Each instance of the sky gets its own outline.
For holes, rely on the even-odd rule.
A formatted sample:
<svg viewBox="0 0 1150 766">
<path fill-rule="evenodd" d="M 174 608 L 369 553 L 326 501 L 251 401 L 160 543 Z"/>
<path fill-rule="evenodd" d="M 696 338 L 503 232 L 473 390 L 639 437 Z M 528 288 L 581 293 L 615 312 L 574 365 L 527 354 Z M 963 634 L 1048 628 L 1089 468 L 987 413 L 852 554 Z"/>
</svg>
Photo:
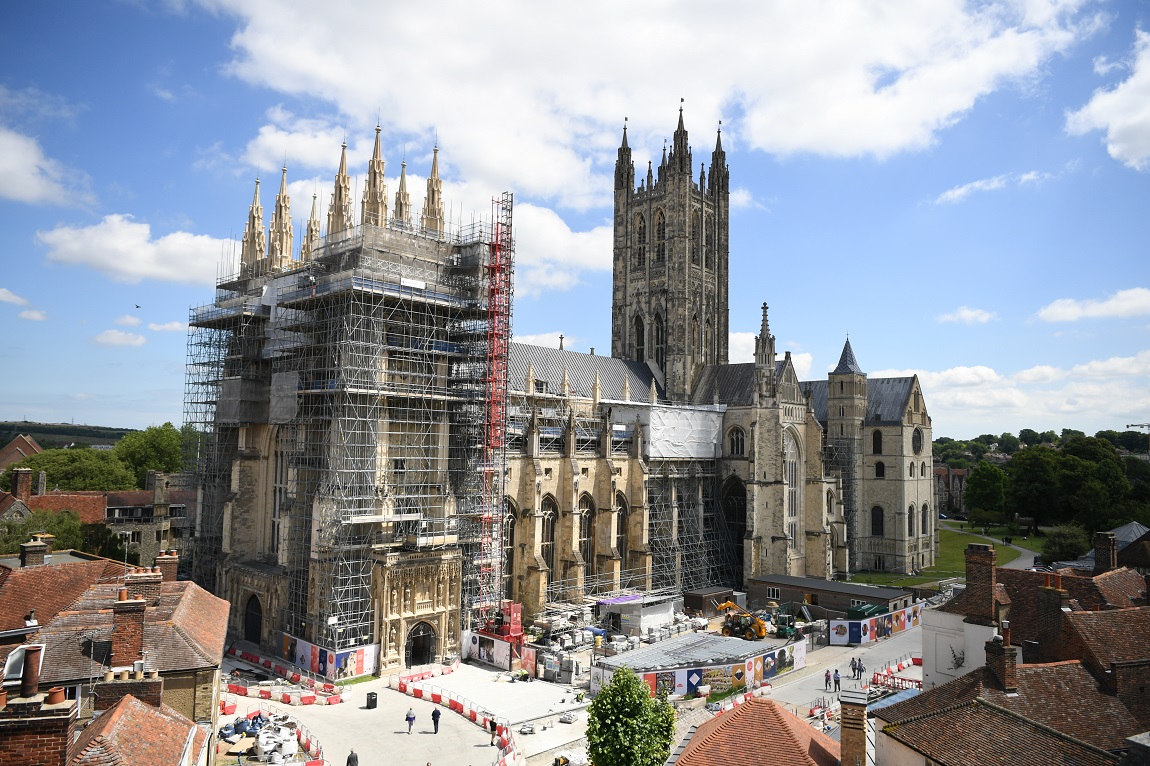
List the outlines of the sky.
<svg viewBox="0 0 1150 766">
<path fill-rule="evenodd" d="M 230 272 L 258 177 L 268 224 L 283 165 L 287 169 L 297 247 L 315 194 L 323 219 L 344 140 L 357 195 L 379 124 L 390 195 L 404 163 L 417 212 L 436 145 L 450 220 L 464 224 L 490 216 L 492 198 L 513 191 L 516 259 L 515 337 L 522 341 L 606 354 L 610 347 L 612 181 L 624 120 L 639 179 L 672 136 L 681 106 L 696 160 L 708 161 L 720 124 L 730 172 L 730 362 L 751 361 L 764 301 L 780 353 L 789 350 L 803 379 L 826 378 L 848 335 L 860 366 L 872 377 L 918 374 L 937 437 L 1070 428 L 1092 433 L 1150 419 L 1150 3 L 1081 0 L 822 2 L 684 2 L 317 2 L 300 0 L 66 1 L 8 4 L 0 30 L 0 353 L 0 418 L 138 428 L 182 420 L 188 310 L 212 302 L 217 275 Z"/>
</svg>

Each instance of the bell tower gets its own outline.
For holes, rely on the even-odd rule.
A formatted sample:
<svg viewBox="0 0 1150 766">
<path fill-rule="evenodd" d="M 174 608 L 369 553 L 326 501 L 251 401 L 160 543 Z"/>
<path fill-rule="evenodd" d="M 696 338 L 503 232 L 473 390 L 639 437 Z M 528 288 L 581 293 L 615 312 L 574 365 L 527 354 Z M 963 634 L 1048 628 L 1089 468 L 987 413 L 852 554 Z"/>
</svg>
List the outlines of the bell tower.
<svg viewBox="0 0 1150 766">
<path fill-rule="evenodd" d="M 645 179 L 636 188 L 634 167 L 625 123 L 615 169 L 612 314 L 612 356 L 645 362 L 653 369 L 673 402 L 689 401 L 692 385 L 704 366 L 728 363 L 728 331 L 729 173 L 719 131 L 709 169 L 700 164 L 698 178 L 692 176 L 693 163 L 681 105 L 677 128 L 657 170 L 649 163 Z"/>
</svg>

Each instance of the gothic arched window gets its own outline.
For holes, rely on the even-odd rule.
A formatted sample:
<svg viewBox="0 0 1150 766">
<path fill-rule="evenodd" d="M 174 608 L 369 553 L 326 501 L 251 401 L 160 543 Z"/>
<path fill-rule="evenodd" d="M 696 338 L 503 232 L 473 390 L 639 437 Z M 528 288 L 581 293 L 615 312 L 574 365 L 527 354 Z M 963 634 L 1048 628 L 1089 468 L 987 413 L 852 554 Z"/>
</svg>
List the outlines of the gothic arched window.
<svg viewBox="0 0 1150 766">
<path fill-rule="evenodd" d="M 647 230 L 647 226 L 645 218 L 641 213 L 636 218 L 635 229 L 636 227 L 635 264 L 637 268 L 643 268 L 646 262 Z"/>
<path fill-rule="evenodd" d="M 654 361 L 660 370 L 665 370 L 665 333 L 663 321 L 661 316 L 656 315 L 654 322 L 653 349 L 654 353 Z"/>
<path fill-rule="evenodd" d="M 688 238 L 690 243 L 691 259 L 692 263 L 697 265 L 700 261 L 700 253 L 702 250 L 702 233 L 704 228 L 702 214 L 698 213 L 697 215 L 692 216 L 692 222 L 691 229 L 688 234 Z"/>
<path fill-rule="evenodd" d="M 507 498 L 505 503 L 506 511 L 503 521 L 502 538 L 504 553 L 503 591 L 505 599 L 514 599 L 513 587 L 515 580 L 515 566 L 516 562 L 515 549 L 515 528 L 517 512 L 512 498 Z"/>
<path fill-rule="evenodd" d="M 928 532 L 929 526 L 928 504 L 923 504 L 921 511 L 921 517 L 920 534 L 925 536 Z"/>
<path fill-rule="evenodd" d="M 641 316 L 636 316 L 634 320 L 634 335 L 633 339 L 635 352 L 635 360 L 641 363 L 646 361 L 645 356 L 646 339 L 645 336 L 645 325 Z"/>
<path fill-rule="evenodd" d="M 701 356 L 702 349 L 700 343 L 700 322 L 696 313 L 692 318 L 691 323 L 691 353 L 697 356 Z"/>
<path fill-rule="evenodd" d="M 656 211 L 655 240 L 655 264 L 661 264 L 665 262 L 666 254 L 666 219 L 662 210 Z"/>
<path fill-rule="evenodd" d="M 731 429 L 729 436 L 729 454 L 732 456 L 743 456 L 745 453 L 745 436 L 744 431 L 740 428 L 736 427 Z"/>
<path fill-rule="evenodd" d="M 882 461 L 875 463 L 875 478 L 880 479 L 885 478 L 885 465 Z"/>
<path fill-rule="evenodd" d="M 871 535 L 877 537 L 884 537 L 884 513 L 882 507 L 876 506 L 871 509 Z"/>
<path fill-rule="evenodd" d="M 704 227 L 705 231 L 704 238 L 705 268 L 710 269 L 714 268 L 714 251 L 715 239 L 714 234 L 715 228 L 714 217 L 711 215 L 706 216 Z"/>
<path fill-rule="evenodd" d="M 802 504 L 803 496 L 801 483 L 805 472 L 802 466 L 802 456 L 795 438 L 791 431 L 786 431 L 783 438 L 784 480 L 785 489 L 784 500 L 786 507 L 787 534 L 790 548 L 798 548 L 799 520 L 802 516 Z"/>
<path fill-rule="evenodd" d="M 585 493 L 579 498 L 579 550 L 585 564 L 585 575 L 592 575 L 595 569 L 594 562 L 595 551 L 594 540 L 594 523 L 595 507 L 592 499 L 589 494 Z"/>
<path fill-rule="evenodd" d="M 916 465 L 912 461 L 908 467 L 908 474 L 909 478 L 914 478 L 915 476 Z"/>
<path fill-rule="evenodd" d="M 883 454 L 883 436 L 881 430 L 875 430 L 872 435 L 872 454 L 878 455 Z"/>
<path fill-rule="evenodd" d="M 541 534 L 540 555 L 550 571 L 550 580 L 555 581 L 555 553 L 556 531 L 556 520 L 558 513 L 558 507 L 554 498 L 549 495 L 543 498 L 541 505 L 540 523 L 541 527 Z"/>
<path fill-rule="evenodd" d="M 908 509 L 907 520 L 907 533 L 908 537 L 914 537 L 915 533 L 914 529 L 915 525 L 915 520 L 916 510 L 913 504 L 911 504 Z"/>
</svg>

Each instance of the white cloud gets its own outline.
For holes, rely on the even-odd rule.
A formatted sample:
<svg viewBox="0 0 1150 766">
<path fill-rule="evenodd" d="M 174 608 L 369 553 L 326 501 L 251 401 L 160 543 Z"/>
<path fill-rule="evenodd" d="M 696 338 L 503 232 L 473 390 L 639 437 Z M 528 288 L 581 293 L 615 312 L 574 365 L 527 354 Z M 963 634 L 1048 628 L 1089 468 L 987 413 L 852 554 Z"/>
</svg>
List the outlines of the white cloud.
<svg viewBox="0 0 1150 766">
<path fill-rule="evenodd" d="M 515 335 L 513 339 L 515 342 L 524 344 L 558 349 L 560 344 L 560 335 L 564 335 L 563 345 L 566 350 L 573 350 L 572 344 L 576 339 L 566 335 L 557 329 L 556 331 L 533 334 Z"/>
<path fill-rule="evenodd" d="M 114 323 L 121 326 L 136 326 L 140 325 L 142 320 L 138 317 L 130 315 L 123 315 L 114 320 Z"/>
<path fill-rule="evenodd" d="M 1072 135 L 1082 135 L 1095 130 L 1105 131 L 1107 151 L 1112 158 L 1136 170 L 1150 170 L 1150 33 L 1137 29 L 1133 52 L 1133 60 L 1128 78 L 1110 89 L 1100 89 L 1094 92 L 1089 102 L 1080 109 L 1066 114 L 1066 131 Z"/>
<path fill-rule="evenodd" d="M 105 346 L 143 346 L 146 342 L 146 338 L 141 335 L 113 329 L 109 329 L 102 332 L 92 338 L 92 342 L 98 345 Z"/>
<path fill-rule="evenodd" d="M 954 204 L 963 201 L 973 193 L 1001 190 L 1013 186 L 1019 187 L 1034 186 L 1039 186 L 1047 181 L 1057 178 L 1056 174 L 1035 170 L 1021 173 L 1010 173 L 1002 174 L 989 178 L 977 180 L 951 188 L 941 194 L 935 199 L 934 204 Z"/>
<path fill-rule="evenodd" d="M 45 312 L 40 310 L 24 310 L 19 313 L 19 317 L 26 320 L 37 321 L 43 321 L 47 319 L 47 316 Z"/>
<path fill-rule="evenodd" d="M 754 353 L 755 349 L 754 345 L 756 333 L 752 332 L 730 332 L 728 342 L 728 359 L 730 363 L 746 363 L 754 361 Z"/>
<path fill-rule="evenodd" d="M 1104 300 L 1081 300 L 1066 298 L 1058 299 L 1037 311 L 1038 318 L 1050 322 L 1063 322 L 1091 318 L 1129 317 L 1150 315 L 1150 289 L 1139 287 L 1119 291 Z"/>
<path fill-rule="evenodd" d="M 163 324 L 151 323 L 147 325 L 149 329 L 155 332 L 183 332 L 187 330 L 187 323 L 180 321 L 172 321 Z"/>
<path fill-rule="evenodd" d="M 235 260 L 237 242 L 184 232 L 174 232 L 153 240 L 150 225 L 133 221 L 131 216 L 114 214 L 104 217 L 100 223 L 85 227 L 60 226 L 53 230 L 37 232 L 37 240 L 48 248 L 47 258 L 58 263 L 88 266 L 104 273 L 115 281 L 133 283 L 148 279 L 199 285 L 213 285 L 223 256 Z M 225 261 L 223 268 L 230 268 Z"/>
<path fill-rule="evenodd" d="M 12 303 L 18 305 L 28 305 L 29 301 L 5 288 L 0 288 L 0 302 Z"/>
<path fill-rule="evenodd" d="M 1143 351 L 1131 357 L 1113 357 L 1103 360 L 1096 360 L 1074 366 L 1071 371 L 1072 376 L 1082 378 L 1111 378 L 1129 376 L 1145 376 L 1150 375 L 1150 351 Z"/>
<path fill-rule="evenodd" d="M 1021 383 L 1046 383 L 1061 379 L 1066 377 L 1066 372 L 1050 365 L 1037 365 L 1037 366 L 1026 369 L 1016 373 L 1012 376 L 1015 381 Z"/>
<path fill-rule="evenodd" d="M 970 325 L 973 324 L 985 324 L 996 318 L 997 315 L 993 312 L 989 312 L 981 309 L 972 308 L 964 305 L 952 312 L 938 316 L 936 321 L 943 322 L 956 322 Z"/>
<path fill-rule="evenodd" d="M 750 190 L 744 187 L 736 187 L 730 191 L 730 204 L 732 209 L 765 209 L 763 205 L 755 200 Z"/>
<path fill-rule="evenodd" d="M 528 295 L 538 294 L 544 291 L 569 289 L 579 283 L 579 274 L 584 271 L 607 271 L 611 269 L 612 249 L 612 229 L 607 226 L 599 226 L 587 232 L 574 232 L 553 210 L 528 204 L 517 204 L 514 209 L 514 222 L 516 245 L 516 292 Z"/>
<path fill-rule="evenodd" d="M 46 155 L 36 139 L 0 125 L 0 198 L 31 204 L 52 204 L 64 206 L 83 206 L 91 203 L 94 199 L 87 187 L 89 179 L 81 172 L 67 167 Z"/>
<path fill-rule="evenodd" d="M 813 363 L 813 354 L 804 352 L 791 352 L 791 361 L 800 380 L 807 380 Z"/>
</svg>

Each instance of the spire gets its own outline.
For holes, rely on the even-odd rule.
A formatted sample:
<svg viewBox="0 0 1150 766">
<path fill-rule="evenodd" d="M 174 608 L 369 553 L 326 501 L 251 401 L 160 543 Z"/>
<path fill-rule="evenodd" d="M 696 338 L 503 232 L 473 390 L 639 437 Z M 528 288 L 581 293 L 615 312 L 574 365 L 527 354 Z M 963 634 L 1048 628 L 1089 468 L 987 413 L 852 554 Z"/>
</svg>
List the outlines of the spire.
<svg viewBox="0 0 1150 766">
<path fill-rule="evenodd" d="M 361 223 L 379 226 L 385 226 L 387 218 L 387 197 L 385 181 L 385 163 L 382 157 L 381 146 L 381 128 L 377 123 L 374 149 L 372 158 L 369 163 L 367 177 L 361 205 Z"/>
<path fill-rule="evenodd" d="M 255 189 L 252 203 L 249 209 L 249 215 L 242 242 L 241 257 L 241 267 L 244 272 L 250 274 L 266 256 L 266 236 L 263 224 L 263 212 L 260 200 L 260 182 L 257 177 L 255 184 Z"/>
<path fill-rule="evenodd" d="M 442 237 L 445 229 L 444 210 L 442 195 L 442 183 L 439 176 L 438 161 L 438 149 L 436 145 L 433 150 L 433 157 L 431 171 L 427 181 L 427 189 L 421 219 L 421 227 L 425 233 L 435 233 Z"/>
<path fill-rule="evenodd" d="M 762 305 L 762 314 L 760 336 L 762 337 L 766 337 L 770 336 L 769 320 L 768 313 L 768 305 L 765 301 Z"/>
<path fill-rule="evenodd" d="M 535 375 L 532 361 L 529 359 L 525 380 L 525 393 L 529 395 L 533 394 L 535 391 Z"/>
<path fill-rule="evenodd" d="M 691 154 L 688 143 L 688 135 L 684 125 L 683 107 L 684 99 L 681 99 L 678 123 L 674 136 L 671 154 L 672 162 L 672 168 L 684 174 L 690 174 L 693 164 L 691 160 Z"/>
<path fill-rule="evenodd" d="M 649 191 L 653 186 L 653 174 L 652 163 L 649 159 L 648 165 L 648 169 L 646 182 L 646 186 Z"/>
<path fill-rule="evenodd" d="M 310 261 L 314 256 L 320 245 L 320 233 L 321 229 L 318 217 L 318 195 L 313 192 L 313 201 L 310 216 L 306 226 L 304 241 L 301 244 L 300 261 Z"/>
<path fill-rule="evenodd" d="M 395 204 L 393 216 L 393 223 L 410 228 L 411 224 L 411 215 L 410 196 L 407 190 L 406 177 L 406 161 L 401 163 L 401 174 L 398 189 L 395 196 Z"/>
<path fill-rule="evenodd" d="M 866 375 L 859 366 L 856 360 L 848 337 L 845 344 L 837 366 L 831 374 L 847 374 Z"/>
<path fill-rule="evenodd" d="M 721 119 L 717 131 L 716 145 L 711 158 L 710 182 L 711 186 L 709 190 L 713 195 L 717 192 L 726 192 L 729 188 L 729 173 L 721 140 Z"/>
<path fill-rule="evenodd" d="M 758 402 L 767 397 L 773 397 L 775 392 L 775 379 L 776 353 L 775 338 L 770 331 L 768 315 L 768 305 L 764 302 L 762 306 L 762 316 L 759 336 L 755 338 L 755 359 L 756 397 Z"/>
<path fill-rule="evenodd" d="M 350 194 L 350 180 L 347 174 L 346 141 L 342 145 L 342 151 L 339 169 L 335 177 L 334 190 L 329 207 L 327 231 L 329 236 L 353 228 Z"/>
<path fill-rule="evenodd" d="M 275 211 L 269 233 L 269 267 L 274 270 L 282 270 L 291 266 L 293 246 L 293 231 L 290 210 L 290 200 L 287 190 L 287 183 L 286 178 L 287 170 L 286 165 L 282 168 L 280 189 L 277 195 Z"/>
<path fill-rule="evenodd" d="M 627 138 L 627 118 L 625 117 L 621 144 L 618 150 L 615 171 L 615 190 L 621 190 L 634 191 L 634 168 L 632 157 Z"/>
<path fill-rule="evenodd" d="M 624 375 L 623 384 L 622 389 L 621 396 L 624 401 L 630 401 L 631 397 L 630 383 L 630 379 L 628 375 Z"/>
</svg>

